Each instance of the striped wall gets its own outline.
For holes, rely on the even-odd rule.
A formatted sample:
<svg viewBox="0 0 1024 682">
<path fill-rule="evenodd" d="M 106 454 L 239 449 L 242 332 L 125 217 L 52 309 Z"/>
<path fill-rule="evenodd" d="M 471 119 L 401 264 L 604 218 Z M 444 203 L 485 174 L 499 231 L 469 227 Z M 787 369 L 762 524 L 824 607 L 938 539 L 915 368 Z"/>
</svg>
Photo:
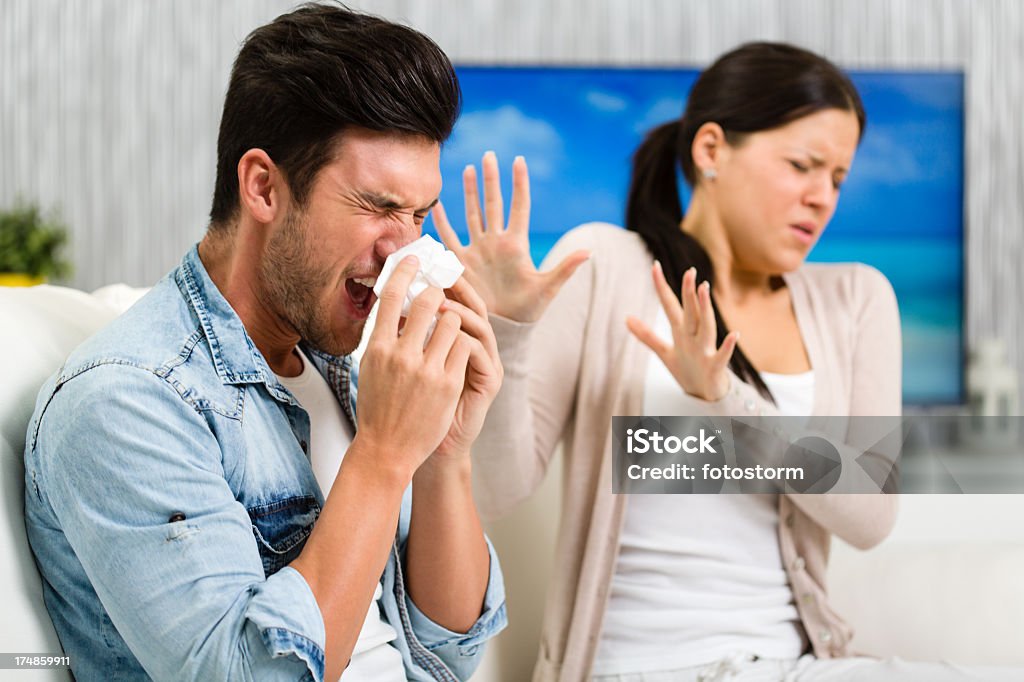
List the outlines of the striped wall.
<svg viewBox="0 0 1024 682">
<path fill-rule="evenodd" d="M 149 285 L 176 263 L 182 252 L 202 235 L 212 189 L 217 121 L 231 61 L 246 32 L 292 6 L 289 2 L 234 0 L 97 0 L 89 3 L 57 0 L 0 0 L 0 206 L 22 196 L 59 208 L 73 230 L 74 285 L 88 289 L 116 281 Z M 414 25 L 432 36 L 457 61 L 467 63 L 704 64 L 736 43 L 755 38 L 787 40 L 816 50 L 848 67 L 963 67 L 967 74 L 968 339 L 1004 336 L 1019 367 L 1024 367 L 1024 319 L 1018 302 L 1024 283 L 1020 270 L 1024 230 L 1024 4 L 1015 0 L 608 0 L 366 0 L 352 4 Z"/>
</svg>

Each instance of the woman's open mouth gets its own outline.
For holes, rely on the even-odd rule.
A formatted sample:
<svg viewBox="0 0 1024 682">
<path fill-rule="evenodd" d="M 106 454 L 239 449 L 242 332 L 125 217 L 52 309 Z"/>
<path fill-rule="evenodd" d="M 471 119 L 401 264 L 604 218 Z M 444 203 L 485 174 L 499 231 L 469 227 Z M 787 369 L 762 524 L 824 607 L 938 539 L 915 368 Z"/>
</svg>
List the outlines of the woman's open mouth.
<svg viewBox="0 0 1024 682">
<path fill-rule="evenodd" d="M 377 298 L 373 291 L 373 287 L 376 281 L 376 277 L 357 277 L 345 279 L 345 289 L 354 314 L 358 318 L 365 319 L 369 314 Z"/>
</svg>

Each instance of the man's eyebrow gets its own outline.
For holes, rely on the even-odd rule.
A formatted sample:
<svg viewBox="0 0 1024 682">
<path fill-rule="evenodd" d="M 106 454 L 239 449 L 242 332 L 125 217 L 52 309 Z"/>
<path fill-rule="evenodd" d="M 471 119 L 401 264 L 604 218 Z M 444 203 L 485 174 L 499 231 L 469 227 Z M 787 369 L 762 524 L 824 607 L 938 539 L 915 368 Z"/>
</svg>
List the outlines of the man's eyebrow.
<svg viewBox="0 0 1024 682">
<path fill-rule="evenodd" d="M 437 197 L 432 201 L 428 205 L 417 210 L 416 212 L 426 212 L 430 211 L 433 207 L 437 205 L 439 201 L 439 197 Z"/>
<path fill-rule="evenodd" d="M 402 203 L 393 195 L 367 191 L 359 192 L 359 198 L 368 203 L 376 208 L 387 210 L 409 210 L 412 208 Z M 428 205 L 418 209 L 411 209 L 416 213 L 424 212 L 428 211 L 436 205 L 440 199 L 436 198 Z"/>
</svg>

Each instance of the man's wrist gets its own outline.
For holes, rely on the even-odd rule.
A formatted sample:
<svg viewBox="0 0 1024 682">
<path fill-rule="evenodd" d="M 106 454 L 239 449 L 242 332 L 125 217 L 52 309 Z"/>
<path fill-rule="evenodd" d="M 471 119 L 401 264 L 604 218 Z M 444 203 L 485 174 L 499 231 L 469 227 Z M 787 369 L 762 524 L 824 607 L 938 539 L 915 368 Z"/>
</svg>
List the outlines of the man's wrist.
<svg viewBox="0 0 1024 682">
<path fill-rule="evenodd" d="M 354 469 L 365 475 L 373 478 L 386 487 L 404 490 L 409 484 L 416 470 L 407 463 L 413 458 L 396 456 L 398 454 L 381 445 L 375 443 L 366 438 L 360 438 L 360 434 L 357 433 L 345 455 L 342 468 Z"/>
<path fill-rule="evenodd" d="M 436 453 L 427 458 L 417 470 L 413 477 L 414 484 L 441 481 L 465 480 L 467 482 L 471 481 L 472 468 L 470 455 L 468 449 L 464 452 L 440 454 Z"/>
<path fill-rule="evenodd" d="M 464 510 L 473 503 L 471 462 L 468 457 L 464 458 L 440 457 L 434 454 L 421 465 L 412 478 L 413 502 L 413 516 L 426 511 L 429 516 L 445 515 L 457 510 Z"/>
</svg>

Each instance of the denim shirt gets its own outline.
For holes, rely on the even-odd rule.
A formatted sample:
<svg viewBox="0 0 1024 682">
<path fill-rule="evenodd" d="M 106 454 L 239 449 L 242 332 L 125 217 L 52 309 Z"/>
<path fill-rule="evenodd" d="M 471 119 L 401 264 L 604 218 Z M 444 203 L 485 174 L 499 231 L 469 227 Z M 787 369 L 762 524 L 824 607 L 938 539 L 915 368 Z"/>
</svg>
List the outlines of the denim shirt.
<svg viewBox="0 0 1024 682">
<path fill-rule="evenodd" d="M 298 556 L 325 502 L 308 459 L 309 417 L 278 380 L 209 276 L 193 246 L 180 265 L 119 319 L 80 346 L 41 390 L 26 439 L 26 521 L 29 539 L 44 581 L 44 600 L 77 680 L 139 679 L 188 680 L 323 680 L 325 627 L 319 607 L 302 575 L 287 565 Z M 393 645 L 401 652 L 409 680 L 461 680 L 475 670 L 485 642 L 506 626 L 503 579 L 490 542 L 490 575 L 482 615 L 466 635 L 449 631 L 422 614 L 405 591 L 402 570 L 411 509 L 411 485 L 403 498 L 396 538 L 382 577 L 381 615 L 398 633 Z M 351 361 L 305 349 L 351 416 L 354 412 L 355 381 L 348 381 Z"/>
</svg>

